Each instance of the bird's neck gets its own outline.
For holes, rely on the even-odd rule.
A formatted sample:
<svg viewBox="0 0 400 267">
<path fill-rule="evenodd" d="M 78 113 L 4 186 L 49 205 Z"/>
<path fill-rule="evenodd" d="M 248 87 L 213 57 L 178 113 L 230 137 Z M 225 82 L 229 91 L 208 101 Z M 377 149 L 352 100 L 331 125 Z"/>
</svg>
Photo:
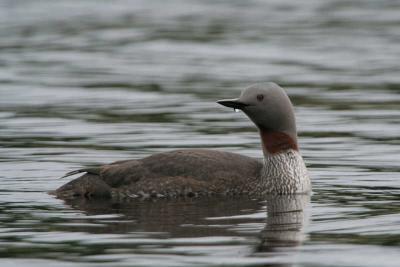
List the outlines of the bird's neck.
<svg viewBox="0 0 400 267">
<path fill-rule="evenodd" d="M 260 128 L 260 134 L 264 156 L 264 166 L 261 175 L 264 190 L 268 193 L 279 194 L 284 194 L 307 193 L 311 191 L 311 186 L 307 170 L 304 162 L 299 150 L 296 135 L 290 135 L 286 133 L 277 131 L 273 131 Z"/>
<path fill-rule="evenodd" d="M 298 151 L 297 137 L 293 137 L 286 133 L 278 131 L 267 130 L 262 128 L 259 129 L 263 150 L 265 156 L 270 155 L 281 153 L 287 150 L 293 150 Z"/>
</svg>

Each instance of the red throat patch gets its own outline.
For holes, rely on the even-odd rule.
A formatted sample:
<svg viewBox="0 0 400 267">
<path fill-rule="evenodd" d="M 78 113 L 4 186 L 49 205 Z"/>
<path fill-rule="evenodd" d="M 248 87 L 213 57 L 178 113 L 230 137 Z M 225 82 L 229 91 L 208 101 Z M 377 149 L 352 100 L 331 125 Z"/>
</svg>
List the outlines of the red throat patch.
<svg viewBox="0 0 400 267">
<path fill-rule="evenodd" d="M 288 135 L 286 133 L 269 131 L 260 129 L 260 132 L 263 148 L 265 150 L 270 154 L 273 154 L 290 149 L 292 149 L 298 151 L 298 146 L 296 141 Z"/>
</svg>

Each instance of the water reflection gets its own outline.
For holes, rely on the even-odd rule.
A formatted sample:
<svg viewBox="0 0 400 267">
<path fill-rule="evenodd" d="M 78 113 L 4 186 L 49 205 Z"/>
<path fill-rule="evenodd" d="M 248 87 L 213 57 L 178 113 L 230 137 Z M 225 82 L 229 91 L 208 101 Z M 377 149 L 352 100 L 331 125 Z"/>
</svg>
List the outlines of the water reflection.
<svg viewBox="0 0 400 267">
<path fill-rule="evenodd" d="M 301 245 L 305 238 L 304 230 L 306 225 L 308 225 L 310 217 L 309 209 L 310 197 L 309 195 L 291 195 L 287 196 L 283 195 L 284 196 L 271 196 L 267 198 L 267 215 L 265 228 L 261 233 L 261 240 L 262 242 L 259 247 L 259 251 L 272 251 L 276 248 L 285 247 L 292 247 Z"/>
<path fill-rule="evenodd" d="M 141 231 L 144 235 L 148 233 L 162 233 L 176 237 L 187 237 L 224 236 L 231 235 L 232 227 L 239 234 L 244 234 L 238 223 L 242 225 L 256 220 L 261 222 L 264 226 L 262 231 L 257 234 L 259 241 L 254 247 L 254 253 L 271 252 L 278 248 L 300 246 L 305 239 L 304 230 L 309 220 L 309 212 L 310 195 L 293 195 L 291 196 L 268 196 L 265 201 L 261 201 L 245 197 L 235 198 L 212 198 L 173 200 L 155 200 L 124 202 L 112 202 L 108 200 L 80 198 L 66 201 L 67 205 L 84 212 L 89 216 L 93 215 L 120 214 L 125 218 L 118 223 L 114 222 L 101 230 L 107 233 L 122 234 Z M 81 226 L 78 231 L 94 232 L 98 233 L 99 229 Z M 69 229 L 67 223 L 64 230 L 75 230 L 74 226 Z M 253 211 L 262 211 L 255 218 Z"/>
</svg>

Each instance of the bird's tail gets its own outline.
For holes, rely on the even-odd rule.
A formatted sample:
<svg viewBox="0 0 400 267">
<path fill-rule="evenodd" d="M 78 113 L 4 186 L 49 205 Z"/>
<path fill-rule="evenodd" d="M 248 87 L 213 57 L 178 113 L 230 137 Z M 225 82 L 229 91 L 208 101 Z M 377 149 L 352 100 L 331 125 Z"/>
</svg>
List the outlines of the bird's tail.
<svg viewBox="0 0 400 267">
<path fill-rule="evenodd" d="M 92 174 L 99 175 L 100 169 L 101 168 L 83 168 L 85 169 L 80 169 L 72 171 L 71 171 L 67 173 L 59 179 L 62 179 L 76 174 L 83 173 L 88 173 Z"/>
</svg>

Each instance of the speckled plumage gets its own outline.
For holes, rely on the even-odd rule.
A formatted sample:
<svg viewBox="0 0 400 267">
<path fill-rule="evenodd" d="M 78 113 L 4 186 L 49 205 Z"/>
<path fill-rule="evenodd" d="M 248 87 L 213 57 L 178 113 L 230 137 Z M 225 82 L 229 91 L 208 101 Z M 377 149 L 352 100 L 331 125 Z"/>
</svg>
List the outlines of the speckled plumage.
<svg viewBox="0 0 400 267">
<path fill-rule="evenodd" d="M 300 153 L 295 150 L 287 150 L 277 154 L 269 155 L 265 155 L 264 160 L 264 164 L 261 175 L 261 184 L 260 188 L 263 188 L 264 192 L 268 194 L 274 193 L 275 194 L 286 194 L 307 193 L 311 191 L 311 185 L 307 169 Z"/>
<path fill-rule="evenodd" d="M 102 166 L 97 169 L 81 170 L 89 172 L 54 191 L 56 195 L 62 198 L 78 196 L 127 197 L 131 198 L 197 196 L 199 195 L 244 193 L 248 180 L 257 180 L 263 166 L 261 161 L 248 157 L 233 153 L 211 150 L 180 150 L 155 154 L 139 160 L 122 161 Z"/>
<path fill-rule="evenodd" d="M 87 170 L 95 173 L 87 173 L 54 191 L 59 198 L 68 198 L 81 196 L 92 197 L 111 197 L 116 199 L 131 198 L 164 198 L 191 197 L 215 195 L 251 195 L 258 196 L 266 194 L 283 194 L 306 193 L 311 190 L 310 181 L 303 160 L 297 151 L 289 150 L 285 152 L 265 157 L 264 162 L 248 157 L 232 153 L 212 150 L 197 150 L 180 150 L 157 154 L 138 160 L 121 161 L 102 166 L 97 169 Z"/>
</svg>

